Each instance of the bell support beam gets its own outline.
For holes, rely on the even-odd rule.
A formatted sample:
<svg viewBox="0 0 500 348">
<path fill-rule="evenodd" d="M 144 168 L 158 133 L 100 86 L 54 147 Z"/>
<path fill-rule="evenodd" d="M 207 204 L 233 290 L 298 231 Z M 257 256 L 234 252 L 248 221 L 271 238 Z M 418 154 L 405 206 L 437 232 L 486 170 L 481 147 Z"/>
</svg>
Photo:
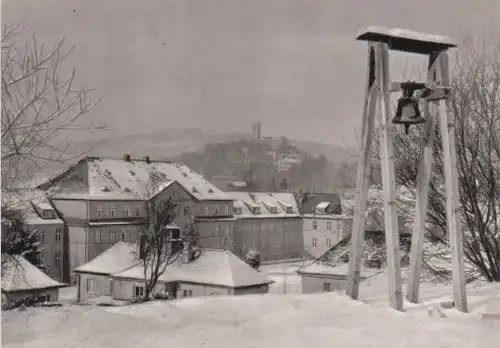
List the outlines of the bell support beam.
<svg viewBox="0 0 500 348">
<path fill-rule="evenodd" d="M 461 212 L 459 190 L 459 182 L 458 178 L 454 114 L 452 108 L 450 98 L 440 101 L 439 109 L 440 119 L 440 127 L 443 146 L 446 198 L 447 224 L 451 247 L 451 260 L 454 306 L 460 311 L 466 313 L 468 310 L 465 280 L 463 248 L 461 221 Z M 449 85 L 450 81 L 448 61 L 448 56 L 447 52 L 443 52 L 439 57 L 439 64 L 442 80 L 445 85 Z"/>
<path fill-rule="evenodd" d="M 370 177 L 370 160 L 372 147 L 376 105 L 378 97 L 378 79 L 376 59 L 375 44 L 369 43 L 368 48 L 367 69 L 368 73 L 364 101 L 364 107 L 362 119 L 362 127 L 360 147 L 360 156 L 358 162 L 355 205 L 353 227 L 351 237 L 351 251 L 349 259 L 348 272 L 348 278 L 346 288 L 347 295 L 353 299 L 358 299 L 364 235 L 365 231 L 366 205 L 368 197 L 368 189 Z"/>
<path fill-rule="evenodd" d="M 388 271 L 389 299 L 390 306 L 394 309 L 401 311 L 403 310 L 403 301 L 400 258 L 400 249 L 398 223 L 397 201 L 393 146 L 393 138 L 394 126 L 391 122 L 390 93 L 389 90 L 389 57 L 388 44 L 384 43 L 378 43 L 377 48 L 377 60 L 380 65 L 378 72 L 380 75 L 380 91 L 378 117 L 378 122 L 380 129 L 380 152 L 383 184 L 384 200 L 384 218 L 386 241 Z"/>
<path fill-rule="evenodd" d="M 424 127 L 424 136 L 421 149 L 417 178 L 416 201 L 416 209 L 414 219 L 411 244 L 410 259 L 410 266 L 407 289 L 407 300 L 413 303 L 418 303 L 422 258 L 423 242 L 425 234 L 426 220 L 428 205 L 428 196 L 432 170 L 433 150 L 439 103 L 435 101 L 425 102 L 424 117 L 427 121 Z M 437 83 L 436 79 L 439 71 L 439 52 L 434 52 L 429 55 L 429 61 L 427 75 L 427 84 L 433 84 Z"/>
</svg>

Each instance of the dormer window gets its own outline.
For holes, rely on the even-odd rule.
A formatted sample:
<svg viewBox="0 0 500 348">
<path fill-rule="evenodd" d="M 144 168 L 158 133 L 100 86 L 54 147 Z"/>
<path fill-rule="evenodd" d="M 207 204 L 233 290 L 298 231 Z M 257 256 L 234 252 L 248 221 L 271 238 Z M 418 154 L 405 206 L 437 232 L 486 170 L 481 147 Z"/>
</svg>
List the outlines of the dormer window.
<svg viewBox="0 0 500 348">
<path fill-rule="evenodd" d="M 242 208 L 240 207 L 235 207 L 234 210 L 234 214 L 237 215 L 241 215 L 242 213 Z"/>
<path fill-rule="evenodd" d="M 254 214 L 260 214 L 260 207 L 253 207 L 252 212 Z"/>
<path fill-rule="evenodd" d="M 286 212 L 287 214 L 291 214 L 295 212 L 294 211 L 293 207 L 290 207 L 290 206 L 286 208 Z"/>
<path fill-rule="evenodd" d="M 44 210 L 43 213 L 43 219 L 54 219 L 55 217 L 54 211 L 50 210 Z"/>
</svg>

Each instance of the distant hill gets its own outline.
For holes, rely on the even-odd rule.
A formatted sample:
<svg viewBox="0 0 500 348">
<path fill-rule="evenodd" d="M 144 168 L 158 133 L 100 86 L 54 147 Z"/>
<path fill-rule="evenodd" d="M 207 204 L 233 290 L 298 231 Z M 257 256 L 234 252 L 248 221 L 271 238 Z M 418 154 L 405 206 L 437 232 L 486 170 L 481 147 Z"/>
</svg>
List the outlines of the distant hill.
<svg viewBox="0 0 500 348">
<path fill-rule="evenodd" d="M 120 157 L 126 153 L 130 154 L 134 159 L 148 156 L 153 159 L 182 161 L 195 170 L 204 174 L 209 179 L 217 180 L 218 177 L 243 180 L 246 172 L 249 168 L 249 163 L 245 161 L 243 152 L 245 148 L 251 149 L 248 156 L 253 156 L 250 161 L 254 174 L 266 179 L 266 184 L 261 183 L 268 189 L 272 188 L 272 183 L 267 182 L 274 169 L 275 160 L 272 155 L 277 151 L 285 166 L 290 166 L 289 162 L 292 163 L 303 162 L 306 167 L 295 164 L 287 175 L 277 175 L 275 179 L 280 181 L 274 184 L 279 185 L 284 177 L 298 185 L 302 186 L 311 181 L 321 181 L 316 189 L 321 190 L 323 186 L 332 184 L 332 180 L 339 177 L 338 168 L 348 167 L 352 169 L 353 161 L 352 155 L 341 146 L 276 137 L 257 142 L 253 141 L 250 135 L 242 132 L 216 133 L 207 133 L 197 129 L 182 129 L 168 128 L 146 133 L 104 137 L 96 140 L 72 143 L 73 152 L 88 151 L 87 155 Z M 44 172 L 41 176 L 47 176 L 62 168 L 60 164 L 54 163 L 46 166 Z M 286 139 L 287 144 L 283 148 L 282 141 Z M 318 177 L 328 177 L 328 180 L 318 179 Z M 315 162 L 318 157 L 322 155 L 320 162 Z M 343 174 L 349 180 L 351 174 Z M 329 169 L 319 169 L 318 165 Z"/>
</svg>

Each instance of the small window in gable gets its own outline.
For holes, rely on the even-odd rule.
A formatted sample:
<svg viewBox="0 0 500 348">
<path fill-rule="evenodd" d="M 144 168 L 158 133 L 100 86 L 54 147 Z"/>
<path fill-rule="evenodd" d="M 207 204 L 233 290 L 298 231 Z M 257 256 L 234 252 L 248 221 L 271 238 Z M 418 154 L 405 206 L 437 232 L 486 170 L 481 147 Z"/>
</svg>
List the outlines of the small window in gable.
<svg viewBox="0 0 500 348">
<path fill-rule="evenodd" d="M 43 219 L 54 219 L 55 217 L 54 211 L 52 210 L 44 210 L 43 213 Z"/>
</svg>

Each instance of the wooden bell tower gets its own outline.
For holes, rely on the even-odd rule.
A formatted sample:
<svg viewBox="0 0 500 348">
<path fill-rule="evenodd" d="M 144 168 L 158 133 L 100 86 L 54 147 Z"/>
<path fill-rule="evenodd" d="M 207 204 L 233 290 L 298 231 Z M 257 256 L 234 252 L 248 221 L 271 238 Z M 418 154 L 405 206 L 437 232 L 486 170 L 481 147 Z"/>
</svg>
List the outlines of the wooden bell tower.
<svg viewBox="0 0 500 348">
<path fill-rule="evenodd" d="M 401 29 L 389 29 L 381 27 L 369 27 L 359 33 L 357 40 L 368 41 L 368 72 L 362 121 L 362 133 L 356 185 L 356 196 L 346 294 L 354 299 L 358 299 L 363 247 L 366 203 L 368 194 L 370 162 L 372 146 L 372 138 L 376 114 L 380 131 L 380 150 L 384 199 L 384 215 L 389 283 L 389 302 L 391 307 L 397 310 L 403 311 L 403 300 L 400 257 L 396 186 L 393 149 L 393 134 L 399 127 L 391 123 L 391 114 L 390 93 L 398 91 L 402 86 L 402 82 L 389 83 L 389 49 L 417 54 L 423 54 L 428 56 L 427 80 L 421 84 L 426 93 L 423 104 L 424 108 L 423 113 L 425 120 L 421 151 L 421 158 L 418 171 L 416 210 L 413 229 L 407 297 L 410 302 L 417 303 L 420 278 L 422 252 L 432 165 L 434 135 L 438 116 L 443 144 L 446 195 L 447 225 L 451 246 L 452 262 L 453 296 L 455 308 L 463 312 L 467 312 L 467 301 L 465 288 L 463 250 L 461 231 L 459 191 L 456 164 L 456 153 L 454 129 L 454 117 L 449 98 L 450 94 L 450 75 L 448 63 L 448 49 L 456 46 L 449 38 Z"/>
</svg>

